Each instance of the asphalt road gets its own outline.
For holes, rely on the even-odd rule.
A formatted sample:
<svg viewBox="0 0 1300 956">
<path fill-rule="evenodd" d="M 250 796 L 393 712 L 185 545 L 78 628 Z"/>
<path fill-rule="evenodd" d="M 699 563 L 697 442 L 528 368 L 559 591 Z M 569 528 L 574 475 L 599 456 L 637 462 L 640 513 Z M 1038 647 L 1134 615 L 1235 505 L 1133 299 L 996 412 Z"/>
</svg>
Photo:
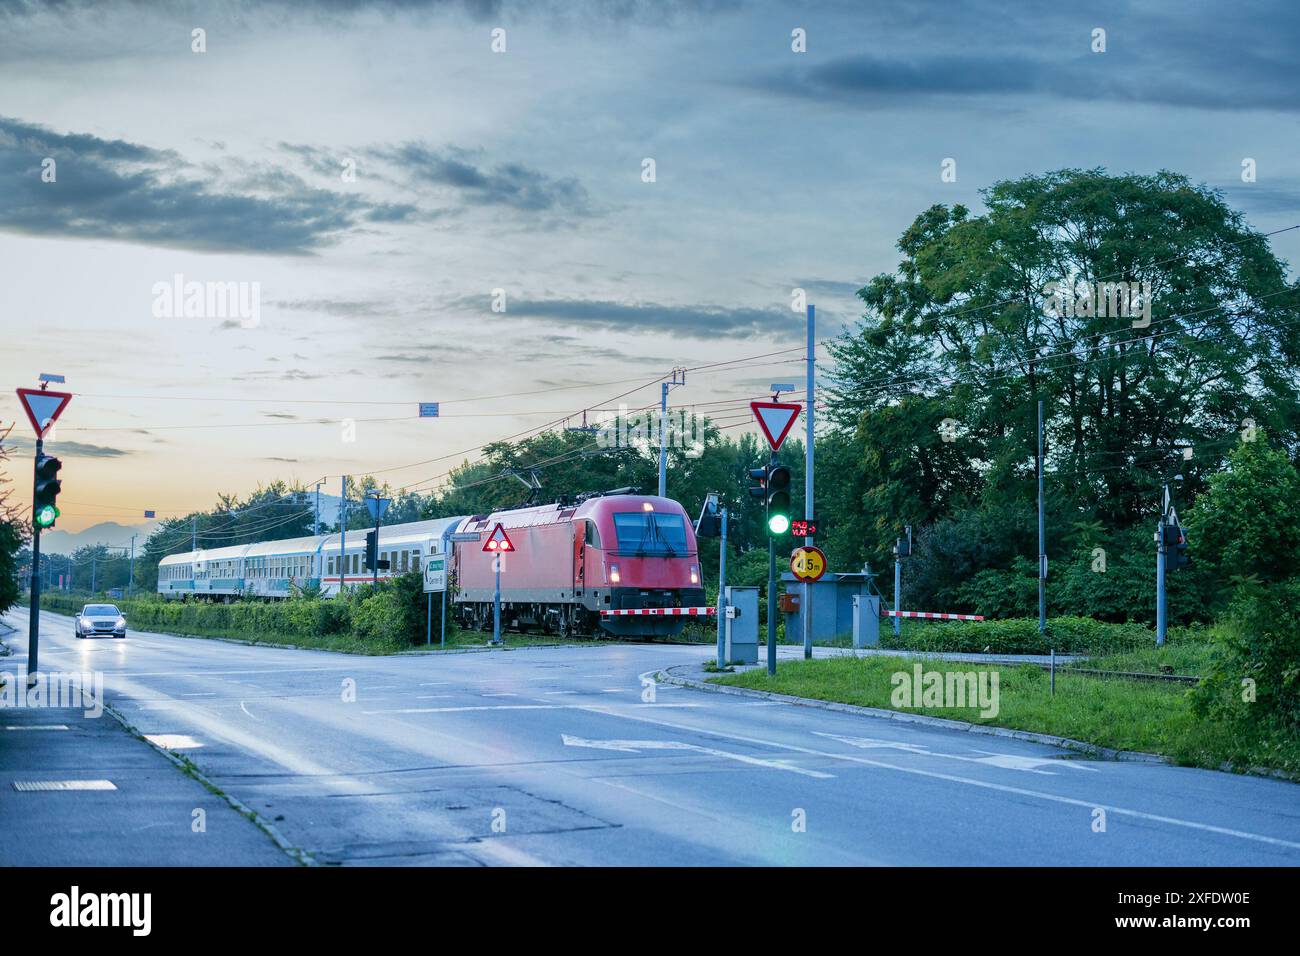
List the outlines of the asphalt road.
<svg viewBox="0 0 1300 956">
<path fill-rule="evenodd" d="M 241 645 L 134 632 L 125 640 L 75 640 L 69 617 L 42 614 L 41 669 L 103 671 L 107 699 L 146 735 L 165 735 L 219 787 L 272 820 L 286 840 L 323 864 L 416 865 L 873 865 L 1300 865 L 1300 786 L 1275 780 L 1156 765 L 1084 760 L 1051 747 L 642 682 L 642 675 L 711 656 L 699 646 L 613 644 L 425 656 L 369 657 Z M 27 613 L 15 610 L 5 619 L 19 631 L 5 638 L 16 653 L 0 662 L 2 671 L 25 668 Z"/>
</svg>

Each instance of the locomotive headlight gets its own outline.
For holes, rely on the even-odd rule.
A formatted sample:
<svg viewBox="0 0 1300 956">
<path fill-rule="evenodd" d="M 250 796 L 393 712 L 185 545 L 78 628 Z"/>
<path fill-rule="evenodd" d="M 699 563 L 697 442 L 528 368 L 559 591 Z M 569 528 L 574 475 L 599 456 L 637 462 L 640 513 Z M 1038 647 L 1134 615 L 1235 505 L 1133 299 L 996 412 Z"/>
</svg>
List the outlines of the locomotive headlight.
<svg viewBox="0 0 1300 956">
<path fill-rule="evenodd" d="M 699 584 L 699 571 L 698 566 L 692 565 L 690 569 L 690 578 L 692 584 Z"/>
<path fill-rule="evenodd" d="M 611 582 L 616 584 L 621 582 L 621 578 L 618 566 L 612 563 L 609 567 L 609 577 Z"/>
</svg>

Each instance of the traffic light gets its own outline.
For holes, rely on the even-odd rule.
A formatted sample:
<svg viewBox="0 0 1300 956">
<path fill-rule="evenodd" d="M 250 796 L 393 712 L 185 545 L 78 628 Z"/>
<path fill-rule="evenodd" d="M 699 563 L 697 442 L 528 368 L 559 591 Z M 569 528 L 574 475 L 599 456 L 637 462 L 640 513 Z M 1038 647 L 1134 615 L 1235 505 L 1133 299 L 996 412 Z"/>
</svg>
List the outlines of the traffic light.
<svg viewBox="0 0 1300 956">
<path fill-rule="evenodd" d="M 372 572 L 378 570 L 378 530 L 371 530 L 366 533 L 365 558 L 365 570 Z"/>
<path fill-rule="evenodd" d="M 61 481 L 56 477 L 63 463 L 53 456 L 42 454 L 36 459 L 33 507 L 33 521 L 37 528 L 43 529 L 53 527 L 60 514 L 55 501 L 61 489 Z"/>
<path fill-rule="evenodd" d="M 749 469 L 748 474 L 750 480 L 758 483 L 749 487 L 748 492 L 750 496 L 759 499 L 765 499 L 767 494 L 766 489 L 768 473 L 767 465 L 759 468 Z"/>
<path fill-rule="evenodd" d="M 783 535 L 790 530 L 790 494 L 791 474 L 789 468 L 773 461 L 767 468 L 766 480 L 767 524 L 769 532 L 774 535 Z"/>
<path fill-rule="evenodd" d="M 1169 524 L 1164 527 L 1165 541 L 1167 552 L 1166 563 L 1167 569 L 1172 571 L 1190 566 L 1190 558 L 1186 553 L 1188 545 L 1186 536 L 1180 526 L 1173 524 Z"/>
</svg>

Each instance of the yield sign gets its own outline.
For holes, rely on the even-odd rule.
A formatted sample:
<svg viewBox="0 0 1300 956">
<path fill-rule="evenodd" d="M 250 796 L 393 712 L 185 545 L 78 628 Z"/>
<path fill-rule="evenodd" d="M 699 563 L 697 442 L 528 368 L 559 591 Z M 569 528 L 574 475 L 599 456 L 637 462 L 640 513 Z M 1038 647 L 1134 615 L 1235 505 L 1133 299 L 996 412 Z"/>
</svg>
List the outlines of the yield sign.
<svg viewBox="0 0 1300 956">
<path fill-rule="evenodd" d="M 802 406 L 796 403 L 764 402 L 751 402 L 751 408 L 759 425 L 774 452 L 778 450 L 797 418 Z"/>
<path fill-rule="evenodd" d="M 16 391 L 38 437 L 43 437 L 46 430 L 57 419 L 72 397 L 71 393 L 58 392 L 27 388 L 18 388 Z"/>
<path fill-rule="evenodd" d="M 513 545 L 505 531 L 502 525 L 499 521 L 483 545 L 482 551 L 498 553 L 515 551 Z"/>
</svg>

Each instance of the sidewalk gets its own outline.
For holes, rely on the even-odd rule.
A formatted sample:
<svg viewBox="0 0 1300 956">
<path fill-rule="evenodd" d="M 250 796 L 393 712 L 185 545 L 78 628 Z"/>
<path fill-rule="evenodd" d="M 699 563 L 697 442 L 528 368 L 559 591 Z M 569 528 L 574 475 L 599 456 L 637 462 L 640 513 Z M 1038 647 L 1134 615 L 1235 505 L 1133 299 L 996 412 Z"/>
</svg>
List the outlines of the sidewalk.
<svg viewBox="0 0 1300 956">
<path fill-rule="evenodd" d="M 133 736 L 110 714 L 87 718 L 81 709 L 2 707 L 0 719 L 0 866 L 118 866 L 237 865 L 288 866 L 294 863 L 260 828 L 145 742 Z"/>
</svg>

